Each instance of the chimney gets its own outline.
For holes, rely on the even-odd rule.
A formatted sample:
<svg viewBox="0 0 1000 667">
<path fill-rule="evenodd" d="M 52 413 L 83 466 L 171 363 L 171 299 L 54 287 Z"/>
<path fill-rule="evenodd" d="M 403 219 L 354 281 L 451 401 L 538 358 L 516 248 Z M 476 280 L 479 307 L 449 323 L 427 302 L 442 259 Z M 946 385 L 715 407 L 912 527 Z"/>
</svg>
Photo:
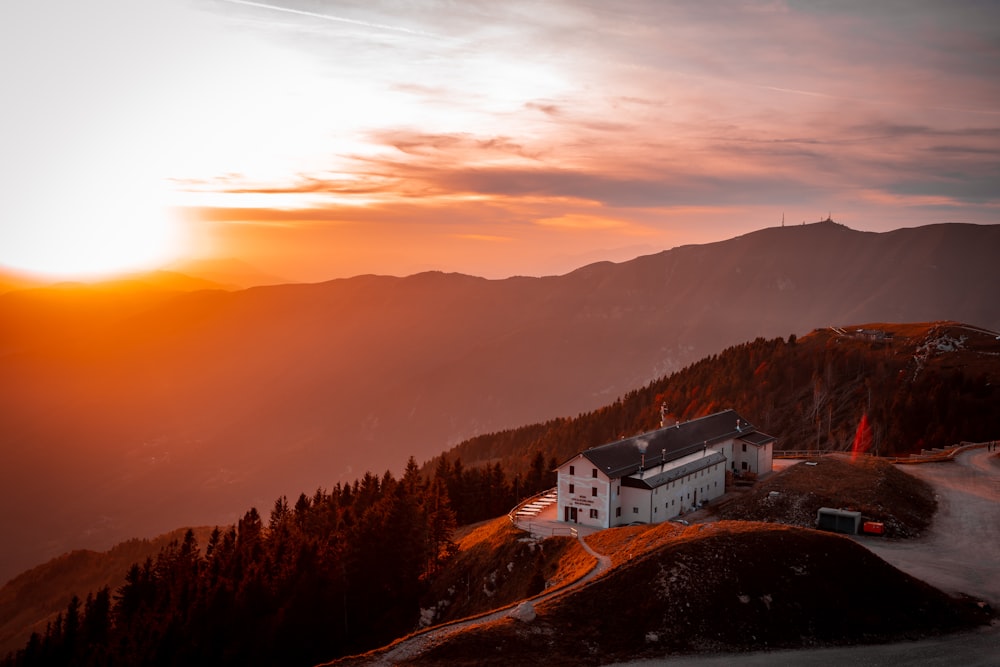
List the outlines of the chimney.
<svg viewBox="0 0 1000 667">
<path fill-rule="evenodd" d="M 645 456 L 644 453 L 641 453 L 640 466 L 640 472 L 644 470 L 644 460 Z"/>
</svg>

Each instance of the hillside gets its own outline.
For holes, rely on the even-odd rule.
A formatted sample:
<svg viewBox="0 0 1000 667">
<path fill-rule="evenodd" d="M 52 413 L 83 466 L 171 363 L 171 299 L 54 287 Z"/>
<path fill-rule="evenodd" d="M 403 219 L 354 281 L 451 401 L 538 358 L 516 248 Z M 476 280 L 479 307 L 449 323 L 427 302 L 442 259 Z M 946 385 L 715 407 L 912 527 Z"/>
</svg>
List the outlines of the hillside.
<svg viewBox="0 0 1000 667">
<path fill-rule="evenodd" d="M 661 532 L 660 545 L 624 561 L 590 584 L 567 595 L 534 605 L 535 617 L 508 618 L 453 635 L 404 665 L 488 665 L 531 664 L 541 656 L 551 665 L 607 664 L 619 660 L 661 657 L 675 653 L 734 651 L 769 648 L 832 645 L 910 638 L 963 629 L 988 620 L 974 605 L 952 598 L 900 572 L 848 538 L 806 529 L 740 522 L 722 522 L 680 530 L 669 523 L 649 530 Z M 606 530 L 601 535 L 629 529 Z"/>
<path fill-rule="evenodd" d="M 131 564 L 154 557 L 171 542 L 181 542 L 187 529 L 179 529 L 152 539 L 130 539 L 105 552 L 82 550 L 73 551 L 26 571 L 8 582 L 0 590 L 0 657 L 23 647 L 32 631 L 43 633 L 46 625 L 65 609 L 74 594 L 82 599 L 104 587 L 108 587 L 113 591 L 125 583 L 125 574 Z M 207 528 L 196 528 L 195 535 L 203 544 L 211 530 Z"/>
<path fill-rule="evenodd" d="M 639 386 L 733 344 L 763 336 L 801 335 L 810 327 L 853 322 L 957 320 L 1000 329 L 1000 308 L 992 292 L 994 252 L 1000 245 L 1000 226 L 940 225 L 873 234 L 828 223 L 768 229 L 718 243 L 681 247 L 620 264 L 600 263 L 560 276 L 498 280 L 430 273 L 401 278 L 365 276 L 319 284 L 172 292 L 140 284 L 109 290 L 24 290 L 0 294 L 0 429 L 9 454 L 0 476 L 0 501 L 9 505 L 28 495 L 41 499 L 20 516 L 3 518 L 0 533 L 11 547 L 0 556 L 0 579 L 71 548 L 105 548 L 128 535 L 152 535 L 186 523 L 232 524 L 241 507 L 358 477 L 366 470 L 398 469 L 409 454 L 423 460 L 471 436 L 594 409 Z"/>
<path fill-rule="evenodd" d="M 422 479 L 412 459 L 402 479 L 371 477 L 290 503 L 279 497 L 267 522 L 253 508 L 229 531 L 213 530 L 203 551 L 193 534 L 169 545 L 152 560 L 130 567 L 112 601 L 106 592 L 102 604 L 70 605 L 45 633 L 4 665 L 52 664 L 55 655 L 72 654 L 79 663 L 151 664 L 310 664 L 339 655 L 372 652 L 344 661 L 345 665 L 385 658 L 385 649 L 374 649 L 419 627 L 505 608 L 496 618 L 508 615 L 533 624 L 540 611 L 576 596 L 662 552 L 659 572 L 680 562 L 699 580 L 678 621 L 674 589 L 684 596 L 687 582 L 659 589 L 669 633 L 656 629 L 655 595 L 640 593 L 641 603 L 629 603 L 650 579 L 630 580 L 627 573 L 617 596 L 601 593 L 606 606 L 586 597 L 580 604 L 617 610 L 618 626 L 648 628 L 642 646 L 651 651 L 741 650 L 755 645 L 745 640 L 761 623 L 768 646 L 874 641 L 953 630 L 987 620 L 987 609 L 972 601 L 955 601 L 893 570 L 846 537 L 852 551 L 829 540 L 834 536 L 803 529 L 773 539 L 774 531 L 793 528 L 742 520 L 684 527 L 674 523 L 610 529 L 588 536 L 586 549 L 572 537 L 541 538 L 517 531 L 505 516 L 455 531 L 448 490 L 455 482 L 456 470 L 441 467 L 432 479 Z M 832 455 L 773 476 L 765 484 L 800 508 L 820 497 L 824 505 L 852 505 L 888 523 L 896 536 L 909 536 L 934 513 L 935 503 L 927 484 L 882 462 Z M 981 507 L 971 515 L 937 522 L 936 534 L 969 535 L 964 552 L 947 551 L 957 568 L 971 556 L 973 565 L 959 588 L 951 578 L 948 590 L 983 594 L 977 587 L 990 562 L 991 533 L 968 524 L 969 519 L 992 527 L 998 496 L 985 487 Z M 466 630 L 469 624 L 446 626 L 446 633 L 462 633 L 443 642 L 439 627 L 419 648 L 434 646 L 429 659 L 479 660 L 483 647 L 461 643 L 507 641 L 474 637 L 482 630 L 492 633 L 498 622 L 480 617 L 478 630 Z M 981 447 L 948 476 L 930 476 L 947 509 L 970 503 L 951 494 L 957 481 L 996 486 Z M 593 643 L 593 629 L 578 620 L 579 608 L 568 617 L 552 616 L 553 632 L 583 641 L 604 661 L 618 656 L 619 645 Z M 25 575 L 22 595 L 39 596 L 38 582 L 50 569 Z M 922 539 L 913 550 L 940 564 L 941 547 Z M 693 552 L 684 543 L 715 534 L 729 536 Z M 502 656 L 520 663 L 540 647 L 528 644 Z M 703 634 L 720 618 L 737 626 L 731 634 Z M 842 596 L 826 607 L 814 597 L 839 584 Z M 770 512 L 768 521 L 800 520 L 798 511 Z M 753 508 L 759 495 L 751 492 L 729 504 Z M 885 621 L 893 603 L 910 605 Z M 844 622 L 843 614 L 864 618 L 876 614 L 863 623 Z M 724 610 L 735 589 L 740 605 Z M 417 650 L 391 654 L 393 664 Z M 872 607 L 870 595 L 888 595 Z M 878 537 L 879 546 L 902 542 Z M 783 626 L 778 634 L 768 625 L 774 620 Z M 752 602 L 759 596 L 767 615 Z M 802 614 L 788 626 L 793 609 Z"/>
<path fill-rule="evenodd" d="M 930 524 L 936 509 L 935 494 L 928 484 L 879 459 L 863 457 L 853 460 L 846 455 L 828 455 L 803 462 L 771 475 L 745 494 L 734 498 L 718 508 L 716 514 L 720 519 L 770 522 L 814 528 L 818 510 L 822 507 L 832 507 L 861 512 L 864 521 L 883 522 L 886 537 L 914 537 L 923 532 Z"/>
<path fill-rule="evenodd" d="M 528 535 L 513 527 L 508 518 L 504 516 L 476 526 L 457 539 L 457 551 L 455 556 L 433 581 L 422 599 L 421 626 L 446 622 L 479 614 L 529 598 L 551 587 L 558 587 L 572 582 L 593 566 L 593 558 L 582 549 L 575 538 L 560 536 L 542 539 Z"/>
<path fill-rule="evenodd" d="M 571 584 L 596 562 L 579 548 L 560 554 L 558 571 L 547 557 L 565 548 L 566 538 L 540 539 L 512 529 L 505 519 L 487 522 L 465 532 L 460 539 L 461 552 L 439 575 L 427 597 L 448 613 L 439 622 L 496 609 L 543 590 L 524 584 L 544 572 L 576 573 L 544 579 L 546 594 L 476 621 L 444 626 L 362 655 L 336 661 L 330 664 L 474 664 L 532 664 L 543 654 L 547 664 L 609 664 L 614 661 L 704 651 L 738 652 L 755 649 L 877 642 L 942 633 L 989 621 L 989 610 L 964 594 L 990 599 L 977 583 L 991 566 L 982 560 L 958 588 L 949 580 L 955 600 L 887 565 L 854 540 L 797 526 L 776 525 L 796 521 L 800 513 L 778 507 L 761 517 L 770 522 L 721 520 L 702 515 L 703 523 L 687 526 L 672 522 L 612 528 L 587 535 L 587 546 L 610 559 L 610 568 L 582 588 Z M 833 455 L 817 459 L 819 465 L 795 465 L 768 478 L 759 489 L 733 496 L 727 507 L 755 508 L 775 490 L 791 498 L 821 499 L 833 507 L 854 506 L 887 522 L 893 534 L 874 541 L 941 563 L 940 547 L 925 539 L 908 541 L 929 524 L 936 513 L 935 491 L 949 493 L 957 479 L 992 478 L 978 463 L 946 464 L 948 476 L 931 475 L 933 485 L 882 461 Z M 970 530 L 952 520 L 935 521 L 937 535 Z M 982 518 L 995 514 L 997 494 L 987 492 Z M 480 603 L 456 613 L 455 604 L 472 596 Z M 559 583 L 569 584 L 560 597 L 551 597 Z M 983 553 L 972 541 L 969 557 Z M 965 556 L 949 551 L 957 566 Z"/>
<path fill-rule="evenodd" d="M 586 448 L 649 430 L 658 425 L 660 405 L 667 404 L 671 419 L 689 420 L 730 406 L 761 429 L 778 437 L 778 450 L 849 451 L 856 447 L 882 455 L 904 455 L 926 448 L 993 439 L 1000 433 L 1000 414 L 994 409 L 1000 400 L 1000 341 L 995 333 L 954 322 L 916 324 L 863 324 L 816 330 L 804 336 L 756 340 L 729 348 L 631 392 L 606 407 L 580 415 L 472 438 L 444 453 L 443 457 L 469 466 L 498 461 L 506 471 L 525 473 L 534 457 L 562 461 Z M 885 336 L 877 340 L 858 334 L 859 330 L 884 332 Z"/>
</svg>

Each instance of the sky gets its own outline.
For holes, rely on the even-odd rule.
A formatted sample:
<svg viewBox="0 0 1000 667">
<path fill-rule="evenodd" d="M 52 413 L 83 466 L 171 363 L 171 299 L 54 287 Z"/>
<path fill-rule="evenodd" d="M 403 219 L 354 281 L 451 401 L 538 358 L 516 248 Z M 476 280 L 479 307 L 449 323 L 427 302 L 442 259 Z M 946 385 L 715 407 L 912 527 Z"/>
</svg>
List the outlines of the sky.
<svg viewBox="0 0 1000 667">
<path fill-rule="evenodd" d="M 198 258 L 233 257 L 287 280 L 315 281 L 367 273 L 406 275 L 425 270 L 455 271 L 489 277 L 559 274 L 598 260 L 620 261 L 681 245 L 717 241 L 770 226 L 834 219 L 858 230 L 879 231 L 950 221 L 992 224 L 1000 223 L 1000 2 L 923 0 L 615 1 L 276 0 L 270 3 L 235 0 L 94 0 L 88 3 L 44 0 L 4 4 L 0 12 L 0 192 L 0 267 L 53 276 L 102 275 Z"/>
</svg>

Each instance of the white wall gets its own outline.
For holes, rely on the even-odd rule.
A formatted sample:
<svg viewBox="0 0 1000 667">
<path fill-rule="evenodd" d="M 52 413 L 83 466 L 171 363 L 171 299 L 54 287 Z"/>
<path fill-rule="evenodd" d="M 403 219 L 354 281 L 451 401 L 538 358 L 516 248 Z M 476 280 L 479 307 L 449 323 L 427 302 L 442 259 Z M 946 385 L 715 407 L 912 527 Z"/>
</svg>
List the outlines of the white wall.
<svg viewBox="0 0 1000 667">
<path fill-rule="evenodd" d="M 633 522 L 658 523 L 674 518 L 694 509 L 696 502 L 714 500 L 725 493 L 725 473 L 729 464 L 728 456 L 736 456 L 738 467 L 742 448 L 729 441 L 710 447 L 708 451 L 719 451 L 727 456 L 727 461 L 718 463 L 652 490 L 629 487 L 620 484 L 620 480 L 612 480 L 597 469 L 597 478 L 593 477 L 594 465 L 581 454 L 558 468 L 558 519 L 565 522 L 567 515 L 566 508 L 577 508 L 576 524 L 603 528 L 625 525 Z M 704 451 L 673 462 L 677 466 L 694 461 L 704 456 Z M 758 459 L 757 452 L 748 452 L 755 464 Z M 767 448 L 767 462 L 770 469 L 770 448 Z M 653 474 L 663 469 L 658 467 L 647 471 Z M 591 517 L 591 510 L 596 510 L 597 517 Z M 758 458 L 763 461 L 763 450 Z M 592 494 L 596 487 L 597 495 Z"/>
<path fill-rule="evenodd" d="M 621 516 L 617 517 L 613 525 L 626 525 L 632 522 L 637 522 L 650 523 L 650 499 L 649 494 L 646 490 L 623 486 L 621 488 Z"/>
<path fill-rule="evenodd" d="M 761 446 L 737 442 L 733 446 L 733 460 L 735 464 L 735 469 L 740 472 L 752 472 L 759 475 L 771 472 L 773 464 L 773 446 L 769 444 Z"/>
<path fill-rule="evenodd" d="M 613 519 L 611 525 L 625 525 L 634 521 L 658 523 L 674 518 L 694 509 L 695 503 L 705 500 L 711 501 L 725 494 L 725 475 L 727 462 L 720 462 L 709 467 L 650 490 L 622 486 L 621 493 L 622 514 L 620 518 Z M 700 458 L 703 454 L 697 454 L 677 461 L 677 466 Z"/>
<path fill-rule="evenodd" d="M 760 448 L 760 469 L 757 474 L 765 474 L 771 472 L 773 469 L 773 443 L 770 443 Z"/>
<path fill-rule="evenodd" d="M 581 454 L 557 469 L 558 507 L 558 519 L 565 522 L 567 515 L 566 508 L 576 508 L 576 523 L 601 528 L 610 527 L 609 518 L 611 513 L 609 499 L 612 489 L 609 478 L 602 472 L 598 470 L 596 479 L 593 475 L 596 467 Z M 596 510 L 596 518 L 591 516 L 591 510 Z M 597 495 L 593 495 L 593 489 L 597 489 Z"/>
</svg>

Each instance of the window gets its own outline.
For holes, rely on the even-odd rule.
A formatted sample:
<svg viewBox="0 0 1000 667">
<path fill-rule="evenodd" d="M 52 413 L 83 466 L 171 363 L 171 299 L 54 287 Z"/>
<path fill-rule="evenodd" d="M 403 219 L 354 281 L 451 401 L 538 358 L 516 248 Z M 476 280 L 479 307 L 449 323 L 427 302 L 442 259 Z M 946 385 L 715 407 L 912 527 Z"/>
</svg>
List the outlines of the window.
<svg viewBox="0 0 1000 667">
<path fill-rule="evenodd" d="M 616 517 L 620 517 L 621 515 L 621 507 L 617 507 L 616 510 Z"/>
<path fill-rule="evenodd" d="M 658 507 L 654 507 L 653 509 L 654 513 L 658 513 Z"/>
<path fill-rule="evenodd" d="M 638 507 L 633 507 L 633 514 L 638 514 Z"/>
<path fill-rule="evenodd" d="M 598 477 L 598 470 L 595 468 L 593 468 L 592 471 L 592 478 L 596 478 L 595 479 Z"/>
<path fill-rule="evenodd" d="M 599 518 L 598 517 L 598 510 L 596 509 L 590 509 L 589 514 L 590 518 L 595 519 Z"/>
<path fill-rule="evenodd" d="M 744 461 L 744 462 L 741 463 L 741 466 L 742 470 L 748 470 L 748 463 Z"/>
<path fill-rule="evenodd" d="M 593 489 L 592 487 L 592 496 L 595 497 L 598 495 L 598 490 L 595 486 Z"/>
<path fill-rule="evenodd" d="M 570 494 L 574 493 L 575 489 L 575 488 L 574 484 L 570 483 L 569 486 L 569 492 Z"/>
<path fill-rule="evenodd" d="M 575 466 L 571 465 L 570 467 L 569 465 L 569 475 L 574 475 L 575 473 Z"/>
<path fill-rule="evenodd" d="M 742 445 L 742 451 L 745 452 L 747 451 L 747 446 L 744 442 Z"/>
</svg>

